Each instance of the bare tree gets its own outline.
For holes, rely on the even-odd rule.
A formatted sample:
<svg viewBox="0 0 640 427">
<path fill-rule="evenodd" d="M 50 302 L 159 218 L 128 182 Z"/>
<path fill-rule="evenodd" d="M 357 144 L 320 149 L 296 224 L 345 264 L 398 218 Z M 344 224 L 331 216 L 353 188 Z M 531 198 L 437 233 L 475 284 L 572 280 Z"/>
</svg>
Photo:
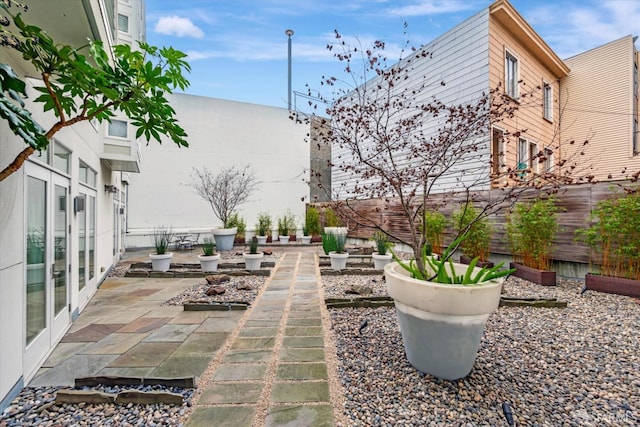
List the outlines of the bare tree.
<svg viewBox="0 0 640 427">
<path fill-rule="evenodd" d="M 321 99 L 328 107 L 326 111 L 328 118 L 321 118 L 324 137 L 336 150 L 331 166 L 341 182 L 338 188 L 330 188 L 333 207 L 347 222 L 381 231 L 412 248 L 420 273 L 426 272 L 421 253 L 427 241 L 423 226 L 427 209 L 432 208 L 430 196 L 437 193 L 449 195 L 448 201 L 479 204 L 477 220 L 515 202 L 526 190 L 543 188 L 553 193 L 555 184 L 573 182 L 578 159 L 558 159 L 553 170 L 545 168 L 539 173 L 534 170 L 524 171 L 506 166 L 505 152 L 499 153 L 498 160 L 491 155 L 491 126 L 516 116 L 518 109 L 541 104 L 541 87 L 535 87 L 520 95 L 517 101 L 506 95 L 500 87 L 485 92 L 468 94 L 458 103 L 444 103 L 434 97 L 434 88 L 448 84 L 442 80 L 432 81 L 424 72 L 424 65 L 433 55 L 424 48 L 412 49 L 412 55 L 402 57 L 409 50 L 407 41 L 397 64 L 388 66 L 384 42 L 376 41 L 372 48 L 351 47 L 336 30 L 336 43 L 326 46 L 344 66 L 346 78 L 328 77 L 321 83 L 332 88 L 332 99 Z M 379 212 L 398 206 L 407 222 L 409 238 L 395 233 Z M 533 161 L 543 164 L 549 161 L 550 146 L 555 145 L 553 152 L 558 152 L 558 142 L 548 141 L 543 149 L 531 154 Z M 527 130 L 517 129 L 503 135 L 504 148 Z M 374 213 L 361 207 L 372 198 L 382 202 Z M 501 196 L 484 199 L 482 191 L 491 188 L 501 188 Z"/>
<path fill-rule="evenodd" d="M 247 165 L 242 168 L 238 168 L 233 166 L 223 169 L 216 173 L 214 173 L 205 167 L 201 169 L 194 168 L 192 187 L 197 191 L 195 192 L 209 203 L 213 211 L 215 216 L 223 222 L 225 228 L 229 226 L 228 221 L 238 206 L 246 202 L 251 195 L 256 189 L 258 184 L 256 176 L 250 166 Z"/>
</svg>

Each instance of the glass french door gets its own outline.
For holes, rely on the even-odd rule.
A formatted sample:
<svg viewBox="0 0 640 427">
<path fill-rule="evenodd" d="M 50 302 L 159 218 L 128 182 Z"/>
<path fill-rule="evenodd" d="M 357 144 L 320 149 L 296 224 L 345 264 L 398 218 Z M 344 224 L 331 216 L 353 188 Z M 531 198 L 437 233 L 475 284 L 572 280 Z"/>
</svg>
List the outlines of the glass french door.
<svg viewBox="0 0 640 427">
<path fill-rule="evenodd" d="M 81 188 L 80 193 L 78 197 L 76 218 L 78 223 L 78 268 L 77 268 L 79 288 L 79 304 L 81 310 L 84 307 L 95 292 L 97 288 L 97 283 L 95 270 L 96 232 L 96 191 L 88 188 Z"/>
<path fill-rule="evenodd" d="M 69 206 L 69 179 L 37 165 L 30 164 L 26 166 L 27 174 L 25 190 L 26 210 L 26 225 L 25 244 L 26 250 L 25 329 L 25 372 L 30 373 L 39 366 L 41 360 L 64 333 L 70 322 L 69 303 Z"/>
</svg>

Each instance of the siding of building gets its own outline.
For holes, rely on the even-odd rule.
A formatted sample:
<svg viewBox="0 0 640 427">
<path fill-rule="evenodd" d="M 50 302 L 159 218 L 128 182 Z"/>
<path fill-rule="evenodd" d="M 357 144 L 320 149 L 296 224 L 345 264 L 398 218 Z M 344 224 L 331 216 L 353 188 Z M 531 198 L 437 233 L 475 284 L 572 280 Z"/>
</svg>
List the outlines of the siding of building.
<svg viewBox="0 0 640 427">
<path fill-rule="evenodd" d="M 423 47 L 431 56 L 415 58 L 411 56 L 406 59 L 414 58 L 412 76 L 404 85 L 409 86 L 419 84 L 423 81 L 429 82 L 430 89 L 421 92 L 422 99 L 416 99 L 416 103 L 429 103 L 432 97 L 448 105 L 455 105 L 471 103 L 480 99 L 483 92 L 487 93 L 489 89 L 488 72 L 488 10 L 483 10 Z M 489 143 L 488 136 L 480 143 L 481 149 L 450 169 L 450 172 L 440 179 L 433 191 L 438 192 L 450 190 L 454 187 L 460 187 L 479 181 L 488 184 L 482 177 L 488 175 Z M 331 179 L 333 191 L 340 198 L 348 197 L 354 181 L 350 176 L 334 167 Z M 332 161 L 334 165 L 344 162 L 353 162 L 348 151 L 335 146 L 332 149 Z M 426 119 L 421 129 L 427 135 L 436 132 L 439 125 L 439 119 Z M 396 155 L 397 162 L 402 163 L 402 157 Z M 397 89 L 402 91 L 403 85 L 399 85 Z M 463 177 L 463 181 L 456 181 L 458 177 Z"/>
<path fill-rule="evenodd" d="M 640 155 L 633 155 L 633 122 L 635 113 L 637 119 L 637 98 L 634 94 L 634 63 L 636 54 L 632 37 L 627 36 L 565 60 L 571 69 L 571 73 L 561 81 L 562 93 L 566 107 L 563 119 L 562 140 L 567 141 L 575 140 L 581 149 L 583 140 L 590 140 L 584 148 L 585 159 L 593 168 L 593 174 L 597 180 L 608 180 L 610 173 L 614 179 L 619 179 L 640 170 Z M 567 150 L 571 150 L 573 146 L 567 145 Z"/>
<path fill-rule="evenodd" d="M 505 59 L 507 51 L 518 59 L 519 79 L 519 108 L 514 118 L 506 118 L 500 122 L 494 123 L 495 128 L 512 133 L 525 131 L 521 137 L 532 143 L 536 143 L 539 151 L 549 147 L 553 150 L 556 161 L 560 159 L 559 122 L 559 86 L 558 79 L 565 74 L 552 69 L 545 63 L 549 59 L 537 52 L 533 52 L 531 46 L 539 46 L 540 42 L 534 43 L 537 36 L 525 23 L 519 24 L 530 31 L 528 35 L 513 32 L 505 23 L 514 25 L 512 22 L 498 19 L 492 15 L 490 21 L 489 41 L 490 45 L 489 50 L 489 79 L 491 88 L 496 89 L 501 85 L 499 90 L 504 93 L 506 88 L 505 81 Z M 504 164 L 506 168 L 517 168 L 517 148 L 518 138 L 513 136 L 505 139 L 505 153 Z M 544 118 L 542 91 L 544 84 L 551 85 L 553 96 L 553 121 L 549 121 Z M 538 163 L 538 172 L 543 172 L 543 165 Z M 517 12 L 513 12 L 517 20 Z M 536 165 L 534 161 L 534 170 Z"/>
</svg>

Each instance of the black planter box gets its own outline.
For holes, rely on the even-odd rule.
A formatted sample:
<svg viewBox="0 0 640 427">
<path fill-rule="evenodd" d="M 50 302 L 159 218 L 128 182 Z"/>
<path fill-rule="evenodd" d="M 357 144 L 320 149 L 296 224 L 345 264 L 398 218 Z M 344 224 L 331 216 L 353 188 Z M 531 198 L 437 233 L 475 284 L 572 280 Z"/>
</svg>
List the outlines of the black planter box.
<svg viewBox="0 0 640 427">
<path fill-rule="evenodd" d="M 551 271 L 539 270 L 525 266 L 521 264 L 512 262 L 510 264 L 510 268 L 515 268 L 516 270 L 512 275 L 529 281 L 535 283 L 545 286 L 556 286 L 556 271 Z"/>
<path fill-rule="evenodd" d="M 494 267 L 494 263 L 490 261 L 478 261 L 476 265 L 476 266 L 481 268 L 483 267 L 492 268 Z M 473 259 L 465 255 L 461 255 L 459 261 L 462 264 L 464 264 L 469 265 L 471 262 L 472 260 Z"/>
<path fill-rule="evenodd" d="M 588 273 L 585 277 L 585 285 L 587 289 L 602 292 L 628 296 L 636 298 L 640 298 L 640 281 L 637 280 L 608 276 L 597 275 Z"/>
</svg>

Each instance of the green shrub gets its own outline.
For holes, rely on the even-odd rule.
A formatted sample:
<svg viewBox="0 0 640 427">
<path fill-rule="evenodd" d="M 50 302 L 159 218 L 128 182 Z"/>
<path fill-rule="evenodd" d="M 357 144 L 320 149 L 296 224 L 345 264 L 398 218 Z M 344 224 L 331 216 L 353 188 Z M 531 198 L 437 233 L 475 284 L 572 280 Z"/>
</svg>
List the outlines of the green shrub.
<svg viewBox="0 0 640 427">
<path fill-rule="evenodd" d="M 307 210 L 305 216 L 305 230 L 304 235 L 309 235 L 311 236 L 316 235 L 320 235 L 321 231 L 320 222 L 320 214 L 317 208 L 310 206 Z"/>
<path fill-rule="evenodd" d="M 551 266 L 550 254 L 552 249 L 552 242 L 558 229 L 557 214 L 558 209 L 553 198 L 545 199 L 538 199 L 532 203 L 516 203 L 513 214 L 507 217 L 507 233 L 512 253 L 516 261 L 526 266 L 541 270 L 549 270 Z"/>
<path fill-rule="evenodd" d="M 459 234 L 465 234 L 466 238 L 461 241 L 460 248 L 465 255 L 471 258 L 479 257 L 479 261 L 486 262 L 489 256 L 490 250 L 491 234 L 492 230 L 491 225 L 486 217 L 478 219 L 479 211 L 472 205 L 468 204 L 463 206 L 453 213 L 454 227 Z"/>
<path fill-rule="evenodd" d="M 277 220 L 278 225 L 278 229 L 279 235 L 286 236 L 290 235 L 290 234 L 294 233 L 297 227 L 295 217 L 289 209 L 285 214 Z"/>
<path fill-rule="evenodd" d="M 424 214 L 424 222 L 422 230 L 429 245 L 430 246 L 429 251 L 435 251 L 442 254 L 443 244 L 443 240 L 442 236 L 446 225 L 446 218 L 441 212 L 428 210 Z"/>
<path fill-rule="evenodd" d="M 325 222 L 325 226 L 328 227 L 337 227 L 342 226 L 342 223 L 340 219 L 331 207 L 326 207 L 324 210 Z"/>
<path fill-rule="evenodd" d="M 260 236 L 267 236 L 271 233 L 272 229 L 272 225 L 273 225 L 271 216 L 267 213 L 260 213 L 257 219 L 257 223 L 255 227 L 256 229 L 256 234 Z"/>
<path fill-rule="evenodd" d="M 598 267 L 596 272 L 605 275 L 640 280 L 640 194 L 636 193 L 621 198 L 604 200 L 597 204 L 591 215 L 591 227 L 576 230 L 577 238 L 588 244 L 592 251 L 591 263 L 595 262 Z"/>
<path fill-rule="evenodd" d="M 226 226 L 226 228 L 230 228 L 237 227 L 237 231 L 236 238 L 242 238 L 245 236 L 246 228 L 246 222 L 236 211 L 229 216 Z"/>
</svg>

